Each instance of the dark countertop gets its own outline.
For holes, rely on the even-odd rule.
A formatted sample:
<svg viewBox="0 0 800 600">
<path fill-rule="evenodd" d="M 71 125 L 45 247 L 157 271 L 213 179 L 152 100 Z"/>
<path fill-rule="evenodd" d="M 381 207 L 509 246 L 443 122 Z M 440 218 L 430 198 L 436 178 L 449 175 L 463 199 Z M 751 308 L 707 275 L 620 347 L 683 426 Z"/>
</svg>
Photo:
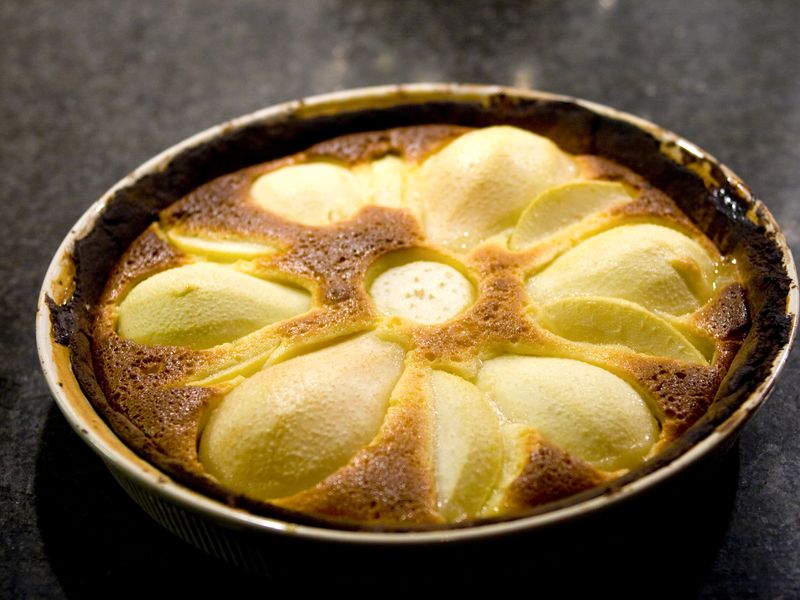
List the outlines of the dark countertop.
<svg viewBox="0 0 800 600">
<path fill-rule="evenodd" d="M 637 114 L 685 136 L 732 167 L 770 207 L 795 251 L 800 247 L 800 83 L 799 4 L 790 0 L 765 2 L 710 0 L 703 2 L 654 1 L 426 3 L 382 0 L 277 2 L 192 0 L 155 2 L 25 0 L 0 3 L 0 188 L 5 212 L 0 239 L 0 315 L 4 330 L 0 358 L 0 478 L 0 598 L 78 598 L 118 593 L 154 592 L 179 581 L 188 596 L 226 590 L 268 593 L 272 585 L 211 559 L 160 528 L 126 497 L 93 453 L 74 435 L 50 397 L 39 368 L 33 333 L 36 296 L 49 260 L 69 228 L 94 199 L 133 168 L 171 144 L 220 121 L 281 101 L 334 90 L 386 83 L 445 80 L 531 87 L 586 98 Z M 800 598 L 800 449 L 798 395 L 800 364 L 794 352 L 770 400 L 745 428 L 736 447 L 724 461 L 658 501 L 669 511 L 638 515 L 612 540 L 601 570 L 587 553 L 563 557 L 574 565 L 557 573 L 589 573 L 595 586 L 624 586 L 635 573 L 641 598 L 677 589 L 681 598 Z M 517 578 L 554 582 L 534 563 Z M 429 581 L 453 583 L 462 573 L 451 571 Z M 398 584 L 412 581 L 405 564 L 398 571 Z M 351 581 L 370 580 L 356 569 Z"/>
</svg>

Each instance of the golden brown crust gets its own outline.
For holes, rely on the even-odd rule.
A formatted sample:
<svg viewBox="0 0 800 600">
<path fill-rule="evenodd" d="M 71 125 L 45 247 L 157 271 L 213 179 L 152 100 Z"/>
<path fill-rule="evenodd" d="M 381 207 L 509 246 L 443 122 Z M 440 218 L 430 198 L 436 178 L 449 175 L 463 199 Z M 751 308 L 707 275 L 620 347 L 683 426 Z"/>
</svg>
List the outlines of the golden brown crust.
<svg viewBox="0 0 800 600">
<path fill-rule="evenodd" d="M 664 360 L 663 358 L 642 357 L 627 365 L 629 371 L 646 392 L 649 397 L 653 399 L 662 418 L 662 429 L 663 443 L 674 440 L 703 415 L 711 404 L 727 368 L 725 363 L 729 363 L 728 353 L 724 352 L 714 364 L 706 366 Z"/>
<path fill-rule="evenodd" d="M 415 220 L 407 212 L 389 208 L 373 206 L 362 209 L 352 220 L 321 228 L 308 227 L 299 235 L 290 241 L 290 249 L 284 254 L 277 256 L 272 264 L 281 271 L 312 279 L 320 284 L 322 302 L 326 305 L 333 305 L 348 300 L 367 297 L 363 285 L 367 269 L 379 257 L 390 252 L 415 247 L 422 243 L 423 234 Z"/>
<path fill-rule="evenodd" d="M 725 341 L 739 341 L 743 339 L 750 322 L 745 288 L 739 283 L 732 283 L 724 288 L 718 295 L 693 317 L 698 326 L 718 340 Z"/>
<path fill-rule="evenodd" d="M 216 391 L 185 383 L 220 360 L 222 351 L 139 345 L 115 334 L 115 308 L 134 283 L 155 272 L 184 264 L 188 259 L 167 242 L 162 232 L 173 229 L 184 234 L 210 233 L 272 244 L 280 250 L 259 260 L 259 266 L 314 290 L 316 309 L 275 326 L 273 333 L 282 343 L 301 349 L 370 328 L 377 314 L 364 286 L 369 269 L 378 259 L 393 252 L 415 250 L 431 252 L 418 221 L 406 210 L 374 206 L 364 208 L 348 220 L 328 226 L 303 226 L 263 210 L 249 200 L 249 187 L 257 177 L 276 168 L 317 158 L 329 158 L 352 164 L 394 153 L 416 162 L 469 129 L 451 126 L 421 126 L 346 136 L 316 145 L 305 152 L 217 178 L 161 212 L 160 222 L 150 227 L 130 247 L 111 274 L 95 316 L 92 347 L 95 370 L 110 407 L 141 435 L 127 437 L 139 449 L 151 444 L 157 450 L 146 455 L 174 462 L 200 480 L 207 477 L 197 456 L 196 442 Z M 429 367 L 461 371 L 470 378 L 479 361 L 504 353 L 537 354 L 536 348 L 553 344 L 554 335 L 538 326 L 526 313 L 525 277 L 554 258 L 539 247 L 517 253 L 489 243 L 467 255 L 465 267 L 479 288 L 474 305 L 449 322 L 432 326 L 395 325 L 390 335 Z M 362 523 L 438 523 L 429 452 L 418 442 L 431 434 L 420 403 L 394 405 L 378 438 L 344 467 L 313 488 L 279 502 L 281 506 L 325 519 Z M 744 288 L 737 283 L 726 287 L 693 316 L 693 326 L 711 336 L 714 347 L 711 365 L 694 365 L 617 350 L 613 357 L 615 370 L 646 395 L 662 423 L 662 445 L 678 437 L 708 410 L 748 325 Z M 507 493 L 507 503 L 514 510 L 556 500 L 604 482 L 606 475 L 534 436 L 530 438 L 530 459 Z M 638 192 L 634 201 L 611 210 L 598 227 L 609 228 L 621 223 L 654 220 L 689 234 L 715 253 L 712 245 L 666 195 L 629 170 L 601 157 L 577 156 L 583 177 L 624 182 Z"/>
<path fill-rule="evenodd" d="M 408 161 L 417 162 L 438 149 L 447 142 L 470 130 L 469 128 L 450 125 L 427 125 L 423 126 L 397 128 L 381 131 L 354 134 L 343 136 L 313 146 L 305 153 L 309 157 L 323 157 L 337 159 L 352 165 L 359 162 L 376 159 L 391 153 L 401 154 Z"/>
<path fill-rule="evenodd" d="M 606 477 L 590 465 L 550 444 L 534 433 L 529 433 L 526 440 L 528 460 L 525 464 L 522 471 L 510 485 L 504 499 L 505 509 L 511 511 L 518 511 L 548 503 L 589 489 L 605 481 Z"/>
<path fill-rule="evenodd" d="M 212 389 L 180 386 L 179 382 L 185 381 L 198 365 L 202 363 L 202 357 L 196 352 L 178 347 L 148 347 L 122 338 L 116 334 L 104 335 L 98 331 L 93 341 L 93 351 L 98 378 L 111 408 L 121 413 L 164 453 L 197 468 L 196 441 L 208 402 L 214 395 Z"/>
</svg>

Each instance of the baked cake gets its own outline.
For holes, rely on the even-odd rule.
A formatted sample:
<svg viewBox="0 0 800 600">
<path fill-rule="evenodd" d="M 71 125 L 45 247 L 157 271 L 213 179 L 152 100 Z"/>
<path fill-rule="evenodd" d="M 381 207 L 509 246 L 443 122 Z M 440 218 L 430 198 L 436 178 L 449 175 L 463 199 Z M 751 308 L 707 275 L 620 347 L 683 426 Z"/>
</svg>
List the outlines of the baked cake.
<svg viewBox="0 0 800 600">
<path fill-rule="evenodd" d="M 104 417 L 131 447 L 169 474 L 221 500 L 258 512 L 342 526 L 404 528 L 462 524 L 520 515 L 624 476 L 671 445 L 708 411 L 749 326 L 742 276 L 667 195 L 626 167 L 600 156 L 570 154 L 546 137 L 508 125 L 472 128 L 450 125 L 419 125 L 337 137 L 292 155 L 215 178 L 169 206 L 128 248 L 112 271 L 92 312 L 91 355 Z"/>
</svg>

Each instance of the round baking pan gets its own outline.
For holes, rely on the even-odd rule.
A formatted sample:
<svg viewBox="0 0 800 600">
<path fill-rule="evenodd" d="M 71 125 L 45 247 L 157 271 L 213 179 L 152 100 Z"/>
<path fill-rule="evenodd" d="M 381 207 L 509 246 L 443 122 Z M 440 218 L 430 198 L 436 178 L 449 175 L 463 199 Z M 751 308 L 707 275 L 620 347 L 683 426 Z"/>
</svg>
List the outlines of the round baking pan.
<svg viewBox="0 0 800 600">
<path fill-rule="evenodd" d="M 379 569 L 389 552 L 453 553 L 455 549 L 475 549 L 487 561 L 486 547 L 518 538 L 559 539 L 558 532 L 614 507 L 622 507 L 687 471 L 729 450 L 738 431 L 768 396 L 785 361 L 795 334 L 798 300 L 797 275 L 788 246 L 768 210 L 736 175 L 697 146 L 651 123 L 613 109 L 577 99 L 526 90 L 477 85 L 417 84 L 362 89 L 309 98 L 264 109 L 206 130 L 166 150 L 129 174 L 89 207 L 64 240 L 53 259 L 42 287 L 37 316 L 37 341 L 43 370 L 57 404 L 74 429 L 100 457 L 123 488 L 147 513 L 172 532 L 209 553 L 253 571 L 276 574 L 307 564 L 309 550 L 347 552 Z M 507 123 L 548 136 L 568 152 L 603 155 L 628 167 L 668 194 L 725 255 L 734 256 L 745 275 L 752 326 L 710 410 L 671 447 L 620 479 L 538 509 L 525 517 L 422 531 L 401 532 L 345 529 L 293 522 L 236 508 L 203 494 L 161 472 L 126 446 L 107 425 L 89 400 L 101 392 L 93 376 L 87 328 L 89 308 L 97 298 L 111 268 L 127 246 L 168 205 L 216 176 L 303 150 L 313 144 L 342 134 L 429 123 L 444 123 L 476 127 Z"/>
</svg>

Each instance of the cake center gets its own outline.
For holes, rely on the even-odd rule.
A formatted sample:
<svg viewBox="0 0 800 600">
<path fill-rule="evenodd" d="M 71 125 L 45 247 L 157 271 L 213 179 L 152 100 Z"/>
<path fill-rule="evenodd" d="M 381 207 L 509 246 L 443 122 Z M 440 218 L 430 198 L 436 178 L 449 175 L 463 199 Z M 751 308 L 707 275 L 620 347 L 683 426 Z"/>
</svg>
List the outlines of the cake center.
<svg viewBox="0 0 800 600">
<path fill-rule="evenodd" d="M 370 293 L 379 311 L 388 316 L 396 316 L 424 324 L 437 324 L 451 319 L 473 303 L 475 294 L 471 282 L 455 268 L 443 263 L 426 260 L 419 260 L 399 265 L 388 269 L 375 278 L 370 288 Z"/>
</svg>

